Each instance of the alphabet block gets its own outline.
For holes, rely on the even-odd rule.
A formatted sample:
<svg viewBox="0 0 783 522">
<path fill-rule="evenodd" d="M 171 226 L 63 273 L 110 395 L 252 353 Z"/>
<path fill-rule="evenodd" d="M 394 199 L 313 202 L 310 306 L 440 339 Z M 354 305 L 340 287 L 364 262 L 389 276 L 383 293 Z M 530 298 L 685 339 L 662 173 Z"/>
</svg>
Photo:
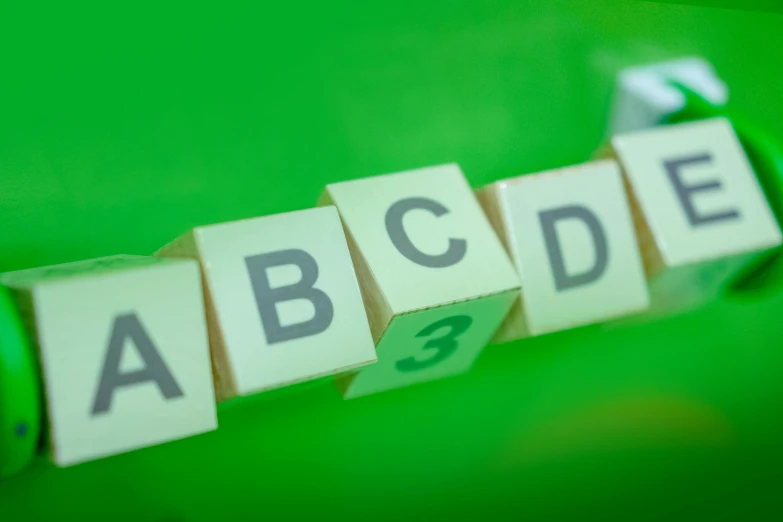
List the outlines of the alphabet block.
<svg viewBox="0 0 783 522">
<path fill-rule="evenodd" d="M 346 240 L 336 209 L 330 207 L 305 210 L 199 227 L 160 250 L 156 255 L 195 258 L 201 262 L 207 300 L 207 313 L 218 400 L 254 393 L 342 372 L 375 362 L 376 355 Z"/>
<path fill-rule="evenodd" d="M 327 186 L 319 204 L 336 204 L 345 227 L 379 357 L 378 363 L 343 379 L 340 384 L 347 399 L 462 373 L 468 370 L 486 343 L 490 340 L 517 296 L 519 285 L 515 271 L 458 166 L 451 164 L 376 177 L 331 184 Z"/>
<path fill-rule="evenodd" d="M 759 254 L 781 244 L 781 233 L 745 154 L 729 121 L 723 117 L 662 127 L 620 135 L 612 139 L 612 148 L 623 169 L 645 268 L 651 287 L 651 309 L 648 316 L 659 316 L 691 309 L 717 297 L 729 281 Z"/>
<path fill-rule="evenodd" d="M 2 282 L 12 289 L 38 347 L 44 380 L 51 455 L 57 465 L 66 466 L 216 429 L 217 421 L 198 264 L 187 261 L 170 261 L 138 256 L 114 256 L 2 274 Z"/>
<path fill-rule="evenodd" d="M 727 86 L 716 73 L 710 63 L 700 57 L 688 57 L 653 64 L 633 67 L 622 70 L 617 78 L 609 129 L 610 135 L 648 128 L 657 125 L 667 116 L 682 110 L 686 104 L 685 95 L 672 82 L 678 82 L 701 96 L 710 103 L 718 106 L 727 104 L 729 93 Z"/>
<path fill-rule="evenodd" d="M 521 280 L 521 295 L 495 338 L 495 342 L 502 342 L 597 322 L 640 311 L 650 305 L 645 276 L 619 167 L 614 161 L 606 160 L 499 181 L 476 192 L 482 205 L 516 265 Z"/>
</svg>

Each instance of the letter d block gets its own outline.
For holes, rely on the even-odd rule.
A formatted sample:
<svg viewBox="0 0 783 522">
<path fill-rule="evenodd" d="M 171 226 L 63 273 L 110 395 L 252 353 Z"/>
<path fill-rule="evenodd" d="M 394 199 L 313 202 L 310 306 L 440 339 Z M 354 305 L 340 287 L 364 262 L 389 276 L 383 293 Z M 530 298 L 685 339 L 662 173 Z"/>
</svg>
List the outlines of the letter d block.
<svg viewBox="0 0 783 522">
<path fill-rule="evenodd" d="M 44 381 L 52 460 L 61 467 L 214 430 L 217 426 L 216 413 L 200 278 L 197 262 L 170 261 L 138 256 L 116 256 L 2 274 L 2 282 L 13 290 L 38 346 Z"/>
<path fill-rule="evenodd" d="M 600 161 L 587 164 L 504 180 L 488 186 L 478 192 L 479 198 L 516 265 L 521 281 L 521 296 L 494 340 L 502 342 L 602 321 L 644 310 L 649 304 L 647 285 L 620 170 L 615 161 Z"/>
<path fill-rule="evenodd" d="M 157 255 L 191 257 L 199 259 L 206 284 L 207 311 L 218 398 L 222 400 L 272 389 L 353 369 L 376 361 L 375 351 L 346 240 L 336 208 L 311 209 L 200 227 L 162 249 Z"/>
<path fill-rule="evenodd" d="M 447 165 L 328 185 L 320 203 L 337 205 L 347 233 L 379 357 L 378 363 L 360 371 L 341 382 L 346 399 L 466 372 L 494 334 L 518 294 L 518 281 L 515 271 L 457 165 Z"/>
<path fill-rule="evenodd" d="M 724 117 L 667 126 L 617 136 L 611 140 L 614 153 L 619 159 L 625 175 L 641 251 L 651 288 L 651 315 L 659 316 L 696 307 L 716 297 L 730 280 L 761 253 L 781 244 L 781 233 L 731 124 Z"/>
</svg>

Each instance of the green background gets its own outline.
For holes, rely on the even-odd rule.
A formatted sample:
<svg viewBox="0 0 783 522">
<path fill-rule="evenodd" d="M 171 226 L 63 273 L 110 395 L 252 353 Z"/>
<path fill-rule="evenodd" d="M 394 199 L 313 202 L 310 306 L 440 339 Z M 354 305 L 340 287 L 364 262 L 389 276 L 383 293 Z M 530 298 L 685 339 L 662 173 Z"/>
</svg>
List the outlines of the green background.
<svg viewBox="0 0 783 522">
<path fill-rule="evenodd" d="M 731 87 L 732 103 L 776 136 L 783 138 L 782 76 L 783 16 L 775 14 L 645 2 L 594 0 L 335 2 L 182 3 L 0 4 L 0 265 L 2 271 L 119 253 L 148 254 L 192 226 L 313 206 L 325 183 L 456 161 L 475 187 L 511 175 L 586 161 L 604 138 L 614 76 L 620 67 L 691 54 L 706 56 Z M 22 474 L 0 483 L 0 520 L 193 520 L 302 518 L 380 520 L 472 518 L 666 520 L 779 520 L 783 506 L 783 353 L 780 342 L 783 295 L 739 298 L 713 303 L 702 311 L 654 324 L 615 329 L 596 326 L 488 348 L 469 375 L 344 402 L 328 380 L 222 404 L 216 432 L 66 469 L 57 469 L 40 458 Z"/>
</svg>

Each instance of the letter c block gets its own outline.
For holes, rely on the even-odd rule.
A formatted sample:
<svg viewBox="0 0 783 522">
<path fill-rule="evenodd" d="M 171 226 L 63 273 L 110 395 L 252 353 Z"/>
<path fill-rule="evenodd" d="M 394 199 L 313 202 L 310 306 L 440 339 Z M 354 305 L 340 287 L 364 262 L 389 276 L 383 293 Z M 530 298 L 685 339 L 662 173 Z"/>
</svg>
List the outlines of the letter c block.
<svg viewBox="0 0 783 522">
<path fill-rule="evenodd" d="M 620 171 L 615 161 L 607 160 L 503 180 L 483 188 L 477 194 L 487 214 L 515 263 L 521 281 L 521 295 L 496 337 L 494 342 L 502 342 L 607 320 L 641 311 L 650 304 L 644 272 Z"/>
<path fill-rule="evenodd" d="M 483 213 L 459 167 L 452 164 L 327 185 L 320 203 L 336 205 L 344 224 L 378 351 L 378 363 L 342 379 L 340 384 L 347 399 L 466 372 L 492 337 L 518 294 L 518 279 L 511 263 Z"/>
<path fill-rule="evenodd" d="M 618 158 L 624 173 L 651 293 L 651 308 L 648 317 L 657 317 L 694 308 L 716 297 L 734 276 L 765 251 L 781 244 L 781 233 L 748 160 L 729 121 L 723 117 L 660 127 L 615 136 L 612 140 L 612 153 Z"/>
<path fill-rule="evenodd" d="M 200 261 L 205 284 L 207 317 L 218 400 L 225 400 L 238 395 L 247 395 L 350 370 L 376 361 L 375 350 L 351 258 L 337 211 L 334 207 L 324 207 L 199 227 L 160 250 L 158 256 L 195 258 Z"/>
<path fill-rule="evenodd" d="M 121 255 L 1 274 L 1 281 L 11 289 L 38 347 L 43 376 L 49 428 L 48 445 L 52 459 L 57 465 L 66 466 L 190 436 L 218 428 L 200 276 L 197 263 L 183 260 L 164 260 L 153 257 Z"/>
</svg>

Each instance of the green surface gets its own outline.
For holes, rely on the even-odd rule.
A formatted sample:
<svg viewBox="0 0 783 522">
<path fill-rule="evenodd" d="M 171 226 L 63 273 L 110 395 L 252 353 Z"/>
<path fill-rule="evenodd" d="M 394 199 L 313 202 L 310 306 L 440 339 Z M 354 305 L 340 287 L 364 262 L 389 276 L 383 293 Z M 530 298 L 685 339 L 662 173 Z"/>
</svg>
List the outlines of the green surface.
<svg viewBox="0 0 783 522">
<path fill-rule="evenodd" d="M 403 1 L 391 3 L 259 3 L 254 7 L 232 5 L 69 3 L 42 6 L 24 2 L 0 6 L 0 115 L 0 271 L 121 253 L 148 254 L 193 226 L 313 206 L 325 183 L 453 161 L 459 162 L 474 187 L 505 177 L 587 160 L 604 137 L 614 75 L 623 66 L 694 54 L 708 58 L 731 87 L 732 103 L 773 136 L 783 138 L 783 98 L 780 93 L 783 16 L 627 0 Z M 380 520 L 468 518 L 670 520 L 779 520 L 783 506 L 783 403 L 782 294 L 716 302 L 700 312 L 654 324 L 609 331 L 596 326 L 488 348 L 468 375 L 343 402 L 328 380 L 222 404 L 219 431 L 63 470 L 39 460 L 20 475 L 0 483 L 0 520 L 193 520 L 302 518 Z"/>
</svg>

